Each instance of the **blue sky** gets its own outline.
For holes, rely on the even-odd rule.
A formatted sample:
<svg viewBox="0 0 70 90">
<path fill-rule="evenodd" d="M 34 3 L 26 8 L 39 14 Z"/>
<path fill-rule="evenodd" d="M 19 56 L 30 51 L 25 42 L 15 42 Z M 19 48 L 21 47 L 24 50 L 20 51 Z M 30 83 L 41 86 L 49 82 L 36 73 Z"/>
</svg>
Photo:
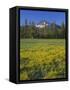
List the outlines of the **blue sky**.
<svg viewBox="0 0 70 90">
<path fill-rule="evenodd" d="M 25 23 L 25 19 L 29 20 L 27 21 L 30 22 L 28 21 L 33 21 L 37 24 L 38 23 L 42 20 L 45 20 L 49 22 L 49 23 L 53 22 L 57 22 L 55 23 L 59 25 L 63 22 L 65 23 L 65 13 L 63 12 L 59 12 L 45 11 L 39 11 L 25 10 L 20 10 L 20 25 L 24 25 Z"/>
</svg>

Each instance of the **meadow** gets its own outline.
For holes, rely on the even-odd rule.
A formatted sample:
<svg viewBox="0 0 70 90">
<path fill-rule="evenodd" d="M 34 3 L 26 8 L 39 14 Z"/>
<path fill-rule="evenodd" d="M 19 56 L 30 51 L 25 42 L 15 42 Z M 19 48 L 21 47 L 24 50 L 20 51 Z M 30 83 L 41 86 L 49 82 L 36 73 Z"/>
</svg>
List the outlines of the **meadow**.
<svg viewBox="0 0 70 90">
<path fill-rule="evenodd" d="M 29 80 L 44 79 L 50 79 L 61 78 L 65 78 L 66 73 L 65 70 L 65 39 L 20 39 L 20 80 Z"/>
</svg>

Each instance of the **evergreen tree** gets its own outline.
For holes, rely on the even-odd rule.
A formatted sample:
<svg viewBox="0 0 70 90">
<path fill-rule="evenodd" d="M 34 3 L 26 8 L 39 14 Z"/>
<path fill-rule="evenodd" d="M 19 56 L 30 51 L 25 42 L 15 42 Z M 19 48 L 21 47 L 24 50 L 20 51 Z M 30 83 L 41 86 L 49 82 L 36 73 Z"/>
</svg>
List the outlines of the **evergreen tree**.
<svg viewBox="0 0 70 90">
<path fill-rule="evenodd" d="M 65 26 L 63 21 L 61 25 L 61 30 L 62 38 L 65 38 Z"/>
</svg>

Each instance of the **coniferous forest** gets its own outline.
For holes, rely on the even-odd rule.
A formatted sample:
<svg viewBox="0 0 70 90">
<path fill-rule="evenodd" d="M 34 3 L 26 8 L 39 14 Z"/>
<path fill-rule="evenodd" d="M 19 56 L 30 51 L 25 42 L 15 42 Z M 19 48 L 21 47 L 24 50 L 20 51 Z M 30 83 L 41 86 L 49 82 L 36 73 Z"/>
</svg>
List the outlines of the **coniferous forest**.
<svg viewBox="0 0 70 90">
<path fill-rule="evenodd" d="M 41 38 L 45 38 L 43 39 L 50 38 L 57 38 L 55 39 L 65 38 L 65 26 L 63 22 L 62 21 L 61 25 L 57 25 L 55 22 L 49 23 L 51 24 L 46 25 L 46 21 L 44 20 L 41 21 L 42 25 L 44 25 L 44 27 L 40 28 L 41 27 L 36 27 L 36 26 L 35 22 L 28 22 L 27 18 L 25 21 L 25 25 L 22 25 L 20 28 L 20 38 L 39 38 L 37 39 Z M 45 25 L 44 23 L 45 21 Z"/>
</svg>

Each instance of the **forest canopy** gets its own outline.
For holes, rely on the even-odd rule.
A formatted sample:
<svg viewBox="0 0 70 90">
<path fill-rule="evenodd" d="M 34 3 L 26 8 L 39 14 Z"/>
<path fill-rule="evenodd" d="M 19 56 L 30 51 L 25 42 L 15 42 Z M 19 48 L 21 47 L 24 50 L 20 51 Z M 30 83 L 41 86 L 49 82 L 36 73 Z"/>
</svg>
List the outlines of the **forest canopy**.
<svg viewBox="0 0 70 90">
<path fill-rule="evenodd" d="M 27 18 L 25 21 L 25 24 L 21 26 L 20 27 L 20 38 L 39 38 L 37 39 L 41 38 L 45 38 L 43 39 L 50 38 L 54 38 L 59 39 L 63 38 L 61 39 L 65 38 L 65 33 L 66 29 L 65 31 L 65 25 L 63 21 L 61 24 L 62 25 L 57 25 L 56 22 L 53 22 L 49 24 L 48 23 L 46 20 L 42 20 L 39 24 L 40 25 L 36 24 L 34 23 L 36 22 L 31 22 L 30 20 L 29 24 Z M 39 27 L 42 25 L 43 26 L 45 27 Z M 36 26 L 40 26 L 38 27 Z"/>
</svg>

